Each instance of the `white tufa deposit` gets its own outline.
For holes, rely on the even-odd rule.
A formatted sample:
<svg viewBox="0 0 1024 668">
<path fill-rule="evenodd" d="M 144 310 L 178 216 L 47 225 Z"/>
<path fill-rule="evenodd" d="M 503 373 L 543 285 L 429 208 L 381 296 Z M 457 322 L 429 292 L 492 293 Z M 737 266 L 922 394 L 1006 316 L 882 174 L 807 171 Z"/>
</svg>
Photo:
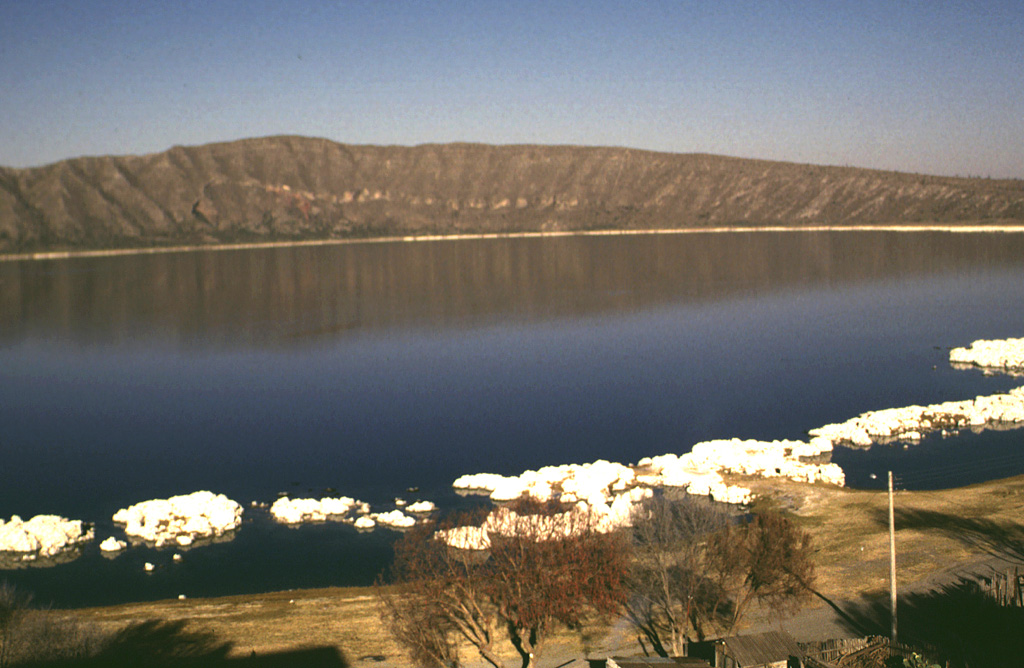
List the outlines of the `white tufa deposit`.
<svg viewBox="0 0 1024 668">
<path fill-rule="evenodd" d="M 8 521 L 0 520 L 0 552 L 18 553 L 26 561 L 38 558 L 54 557 L 78 545 L 94 538 L 94 529 L 80 520 L 71 520 L 55 515 L 38 515 L 25 522 L 19 516 L 15 515 Z"/>
<path fill-rule="evenodd" d="M 967 347 L 953 348 L 950 352 L 948 361 L 955 366 L 975 366 L 983 369 L 1014 373 L 1024 372 L 1024 338 L 997 340 L 976 340 Z"/>
<path fill-rule="evenodd" d="M 809 432 L 814 438 L 823 439 L 837 446 L 868 447 L 876 443 L 905 442 L 918 442 L 927 433 L 939 431 L 949 433 L 964 429 L 981 429 L 998 425 L 1012 425 L 1024 423 L 1024 387 L 1020 387 L 1003 394 L 981 396 L 968 400 L 947 402 L 925 406 L 911 406 L 867 412 L 842 423 L 826 425 Z"/>
<path fill-rule="evenodd" d="M 243 508 L 236 502 L 223 495 L 205 491 L 199 491 L 191 494 L 162 499 L 145 501 L 117 511 L 113 517 L 114 522 L 124 524 L 126 534 L 154 544 L 159 547 L 172 543 L 182 546 L 188 546 L 198 539 L 219 536 L 240 527 Z"/>
<path fill-rule="evenodd" d="M 1004 393 L 924 406 L 910 406 L 866 412 L 845 422 L 809 430 L 809 441 L 714 440 L 696 444 L 685 455 L 668 454 L 641 459 L 635 468 L 605 461 L 581 465 L 551 466 L 514 476 L 479 474 L 462 476 L 452 484 L 457 490 L 488 493 L 493 502 L 507 501 L 525 496 L 544 501 L 555 498 L 567 503 L 584 502 L 593 508 L 609 502 L 625 490 L 636 488 L 679 487 L 692 494 L 707 495 L 716 501 L 742 505 L 751 502 L 750 489 L 725 482 L 724 473 L 766 478 L 779 477 L 803 482 L 845 485 L 845 474 L 836 463 L 820 463 L 836 446 L 865 447 L 880 443 L 920 441 L 926 434 L 937 431 L 947 434 L 961 430 L 1024 425 L 1024 386 Z M 990 370 L 1024 373 L 1024 339 L 1007 339 L 998 341 L 978 340 L 966 348 L 954 348 L 950 353 L 951 363 L 977 366 Z M 480 543 L 479 537 L 467 528 L 454 542 Z"/>
<path fill-rule="evenodd" d="M 721 474 L 730 473 L 764 477 L 784 477 L 801 481 L 844 485 L 845 477 L 840 467 L 834 464 L 811 463 L 806 460 L 831 451 L 831 444 L 821 438 L 808 443 L 797 441 L 761 441 L 732 439 L 698 443 L 685 455 L 669 454 L 642 459 L 635 468 L 602 460 L 591 464 L 552 466 L 510 477 L 488 474 L 462 476 L 453 483 L 454 488 L 470 491 L 489 491 L 491 500 L 501 502 L 526 496 L 543 501 L 556 498 L 563 503 L 585 502 L 592 509 L 611 502 L 622 493 L 640 486 L 648 488 L 671 487 L 686 488 L 689 493 L 709 496 L 718 501 L 735 504 L 750 503 L 751 493 L 746 487 L 726 484 Z"/>
<path fill-rule="evenodd" d="M 514 536 L 545 540 L 571 536 L 583 531 L 610 532 L 630 525 L 634 507 L 653 494 L 650 489 L 634 488 L 612 497 L 610 504 L 600 500 L 595 506 L 581 500 L 567 511 L 550 515 L 521 515 L 506 507 L 499 507 L 489 514 L 482 526 L 464 526 L 438 531 L 436 536 L 451 547 L 469 550 L 485 550 L 490 547 L 492 536 Z"/>
<path fill-rule="evenodd" d="M 353 521 L 352 514 L 363 515 L 369 514 L 369 504 L 347 497 L 314 499 L 310 498 L 294 499 L 283 497 L 276 500 L 270 507 L 270 513 L 276 521 L 288 524 L 299 524 L 305 522 L 319 522 L 328 520 Z"/>
<path fill-rule="evenodd" d="M 375 513 L 370 516 L 377 524 L 397 529 L 406 529 L 416 525 L 416 520 L 397 509 L 382 513 Z"/>
<path fill-rule="evenodd" d="M 568 504 L 583 500 L 593 503 L 610 500 L 614 494 L 635 486 L 635 473 L 630 467 L 602 460 L 590 464 L 549 466 L 536 471 L 527 471 L 515 477 L 492 474 L 465 475 L 457 479 L 452 485 L 457 489 L 488 492 L 493 501 L 507 501 L 517 499 L 525 495 L 542 501 L 557 497 Z"/>
<path fill-rule="evenodd" d="M 361 516 L 355 520 L 354 525 L 356 529 L 365 530 L 369 530 L 375 528 L 376 523 L 371 517 L 367 516 Z"/>
<path fill-rule="evenodd" d="M 416 514 L 424 514 L 433 512 L 437 510 L 437 507 L 432 501 L 417 501 L 408 505 L 405 509 L 406 512 Z"/>
<path fill-rule="evenodd" d="M 118 552 L 127 548 L 127 542 L 117 539 L 113 536 L 109 536 L 100 543 L 99 547 L 102 552 Z"/>
</svg>

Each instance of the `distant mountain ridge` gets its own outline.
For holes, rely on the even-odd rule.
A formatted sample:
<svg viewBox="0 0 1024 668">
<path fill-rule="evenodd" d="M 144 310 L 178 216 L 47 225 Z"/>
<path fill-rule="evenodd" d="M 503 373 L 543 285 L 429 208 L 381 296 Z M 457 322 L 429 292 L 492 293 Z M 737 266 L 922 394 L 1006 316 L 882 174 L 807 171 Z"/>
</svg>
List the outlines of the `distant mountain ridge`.
<svg viewBox="0 0 1024 668">
<path fill-rule="evenodd" d="M 695 154 L 676 154 L 603 147 L 449 144 L 407 147 L 347 145 L 316 138 L 280 136 L 172 149 L 151 155 L 78 158 L 29 169 L 0 168 L 0 253 L 406 235 L 741 226 L 777 226 L 1024 223 L 1024 181 L 929 176 L 844 167 L 831 167 Z"/>
</svg>

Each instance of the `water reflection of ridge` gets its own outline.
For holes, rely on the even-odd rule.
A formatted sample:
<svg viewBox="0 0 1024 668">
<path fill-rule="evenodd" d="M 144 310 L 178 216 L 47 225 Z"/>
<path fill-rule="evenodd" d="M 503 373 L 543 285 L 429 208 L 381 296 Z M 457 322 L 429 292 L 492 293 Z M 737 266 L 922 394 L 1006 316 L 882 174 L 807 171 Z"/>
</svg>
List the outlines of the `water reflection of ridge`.
<svg viewBox="0 0 1024 668">
<path fill-rule="evenodd" d="M 707 302 L 803 286 L 832 285 L 911 275 L 925 276 L 1019 264 L 1024 260 L 1023 235 L 844 233 L 751 233 L 628 237 L 487 240 L 409 244 L 380 244 L 85 259 L 38 263 L 8 263 L 0 267 L 0 337 L 8 341 L 38 335 L 90 342 L 122 341 L 142 337 L 165 338 L 185 344 L 257 345 L 336 338 L 356 331 L 408 326 L 459 327 L 500 319 L 533 320 L 635 310 L 665 303 Z"/>
</svg>

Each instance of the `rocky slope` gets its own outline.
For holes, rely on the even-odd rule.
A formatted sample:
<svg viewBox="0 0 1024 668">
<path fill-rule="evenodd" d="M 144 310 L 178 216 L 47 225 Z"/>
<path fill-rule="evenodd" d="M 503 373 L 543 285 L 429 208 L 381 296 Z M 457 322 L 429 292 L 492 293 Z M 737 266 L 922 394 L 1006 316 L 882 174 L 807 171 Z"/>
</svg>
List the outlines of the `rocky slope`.
<svg viewBox="0 0 1024 668">
<path fill-rule="evenodd" d="M 451 144 L 404 147 L 353 146 L 303 137 L 274 137 L 180 148 L 143 156 L 77 158 L 34 169 L 0 168 L 0 253 L 54 249 L 74 249 L 419 234 L 701 227 L 732 225 L 825 225 L 1024 222 L 1024 181 L 936 177 L 842 167 L 825 167 L 691 154 L 670 154 L 615 148 Z"/>
</svg>

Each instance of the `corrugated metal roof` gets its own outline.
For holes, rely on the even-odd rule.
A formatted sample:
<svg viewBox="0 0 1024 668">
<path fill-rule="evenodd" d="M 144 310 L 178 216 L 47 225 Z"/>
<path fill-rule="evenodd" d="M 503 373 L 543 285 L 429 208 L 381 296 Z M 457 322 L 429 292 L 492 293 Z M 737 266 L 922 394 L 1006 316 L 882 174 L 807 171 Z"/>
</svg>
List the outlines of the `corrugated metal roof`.
<svg viewBox="0 0 1024 668">
<path fill-rule="evenodd" d="M 765 633 L 727 638 L 722 640 L 727 649 L 727 653 L 735 659 L 738 665 L 744 668 L 784 660 L 791 656 L 802 656 L 802 651 L 792 637 L 785 633 L 774 631 Z"/>
</svg>

